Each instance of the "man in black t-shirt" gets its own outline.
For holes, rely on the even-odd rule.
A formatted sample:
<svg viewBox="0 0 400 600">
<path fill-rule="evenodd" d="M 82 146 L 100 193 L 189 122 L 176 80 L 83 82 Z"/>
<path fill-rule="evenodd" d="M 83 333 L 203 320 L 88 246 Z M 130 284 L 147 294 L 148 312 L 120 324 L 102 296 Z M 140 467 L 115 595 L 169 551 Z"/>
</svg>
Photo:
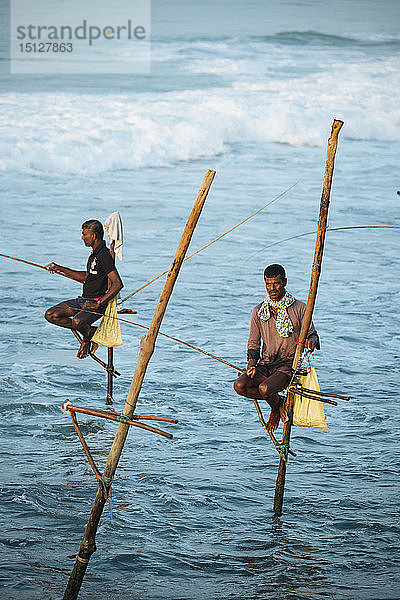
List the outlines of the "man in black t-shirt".
<svg viewBox="0 0 400 600">
<path fill-rule="evenodd" d="M 92 324 L 100 318 L 100 314 L 94 314 L 81 309 L 91 310 L 103 314 L 109 301 L 114 298 L 123 287 L 122 281 L 115 267 L 114 261 L 103 239 L 103 227 L 100 221 L 90 220 L 82 224 L 82 239 L 87 247 L 92 247 L 92 252 L 87 262 L 86 271 L 77 271 L 59 265 L 53 262 L 46 266 L 49 272 L 61 273 L 74 280 L 83 283 L 82 296 L 62 302 L 47 310 L 45 314 L 46 320 L 55 325 L 80 332 L 84 336 L 77 356 L 79 358 L 86 358 L 90 351 L 94 352 L 98 345 L 90 341 L 96 329 Z"/>
</svg>

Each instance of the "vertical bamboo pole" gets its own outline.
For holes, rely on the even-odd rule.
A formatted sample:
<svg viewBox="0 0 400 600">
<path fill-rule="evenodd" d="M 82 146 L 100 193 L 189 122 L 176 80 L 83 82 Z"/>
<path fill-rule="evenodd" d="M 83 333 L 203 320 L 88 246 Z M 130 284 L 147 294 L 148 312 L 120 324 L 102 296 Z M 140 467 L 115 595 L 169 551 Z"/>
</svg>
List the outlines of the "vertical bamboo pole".
<svg viewBox="0 0 400 600">
<path fill-rule="evenodd" d="M 106 405 L 110 405 L 113 404 L 113 378 L 112 374 L 111 369 L 113 370 L 114 366 L 113 362 L 114 354 L 113 347 L 108 347 L 108 362 L 107 367 L 108 365 L 107 376 L 107 390 Z M 113 240 L 110 245 L 110 254 L 115 263 L 115 240 Z"/>
<path fill-rule="evenodd" d="M 320 206 L 316 244 L 311 276 L 311 280 L 308 298 L 299 338 L 292 366 L 293 370 L 297 368 L 300 357 L 303 351 L 313 312 L 315 304 L 321 268 L 324 246 L 326 231 L 331 188 L 334 166 L 334 161 L 337 147 L 339 131 L 343 125 L 343 121 L 334 119 L 330 137 L 328 141 L 328 146 L 324 180 Z M 276 484 L 274 502 L 274 512 L 277 517 L 282 514 L 283 499 L 286 473 L 286 461 L 281 457 L 279 461 L 279 466 Z M 289 447 L 292 423 L 293 403 L 294 395 L 289 392 L 287 400 L 287 409 L 289 420 L 284 426 L 282 443 Z"/>
<path fill-rule="evenodd" d="M 108 379 L 107 392 L 106 404 L 109 405 L 113 404 L 113 378 L 111 368 L 112 370 L 114 366 L 113 363 L 113 347 L 109 347 L 108 350 L 108 365 L 107 375 Z"/>
<path fill-rule="evenodd" d="M 147 367 L 153 353 L 158 332 L 184 258 L 209 190 L 215 175 L 215 171 L 207 170 L 194 205 L 188 220 L 156 308 L 147 335 L 142 336 L 139 357 L 123 412 L 127 417 L 132 416 L 135 408 Z M 122 423 L 118 427 L 103 475 L 103 484 L 99 486 L 72 573 L 62 600 L 73 600 L 77 598 L 90 557 L 96 551 L 95 538 L 100 518 L 107 498 L 112 479 L 116 470 L 130 426 Z"/>
</svg>

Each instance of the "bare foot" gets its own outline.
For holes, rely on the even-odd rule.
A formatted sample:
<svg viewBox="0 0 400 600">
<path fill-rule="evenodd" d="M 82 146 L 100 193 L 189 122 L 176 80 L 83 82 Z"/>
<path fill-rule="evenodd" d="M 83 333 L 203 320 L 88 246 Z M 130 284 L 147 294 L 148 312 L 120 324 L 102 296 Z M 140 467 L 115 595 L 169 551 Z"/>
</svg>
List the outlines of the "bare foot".
<svg viewBox="0 0 400 600">
<path fill-rule="evenodd" d="M 78 359 L 82 359 L 86 358 L 89 354 L 90 346 L 91 343 L 90 340 L 83 339 L 81 343 L 81 345 L 78 351 L 77 356 Z"/>
<path fill-rule="evenodd" d="M 271 409 L 271 411 L 269 419 L 266 425 L 266 430 L 269 431 L 274 432 L 278 427 L 280 418 L 280 414 L 279 409 Z"/>
<path fill-rule="evenodd" d="M 281 405 L 279 407 L 280 419 L 281 419 L 283 423 L 287 423 L 289 420 L 289 418 L 287 414 L 285 406 L 285 402 L 283 401 Z"/>
</svg>

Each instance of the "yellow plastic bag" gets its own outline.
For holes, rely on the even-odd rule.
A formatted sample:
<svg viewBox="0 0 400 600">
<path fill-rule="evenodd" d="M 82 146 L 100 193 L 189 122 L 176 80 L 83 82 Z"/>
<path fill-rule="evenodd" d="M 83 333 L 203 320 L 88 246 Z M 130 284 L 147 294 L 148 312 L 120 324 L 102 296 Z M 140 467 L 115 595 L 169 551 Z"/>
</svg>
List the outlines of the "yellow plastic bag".
<svg viewBox="0 0 400 600">
<path fill-rule="evenodd" d="M 119 320 L 118 321 L 117 306 L 117 301 L 119 297 L 118 293 L 108 304 L 103 318 L 95 333 L 92 338 L 93 341 L 106 347 L 112 347 L 119 346 L 123 344 Z"/>
<path fill-rule="evenodd" d="M 326 429 L 327 427 L 324 414 L 323 403 L 319 401 L 302 397 L 295 393 L 293 409 L 293 425 L 297 426 L 315 428 L 321 428 Z M 299 383 L 305 388 L 319 391 L 319 386 L 315 368 L 310 368 L 307 375 L 298 377 Z"/>
</svg>

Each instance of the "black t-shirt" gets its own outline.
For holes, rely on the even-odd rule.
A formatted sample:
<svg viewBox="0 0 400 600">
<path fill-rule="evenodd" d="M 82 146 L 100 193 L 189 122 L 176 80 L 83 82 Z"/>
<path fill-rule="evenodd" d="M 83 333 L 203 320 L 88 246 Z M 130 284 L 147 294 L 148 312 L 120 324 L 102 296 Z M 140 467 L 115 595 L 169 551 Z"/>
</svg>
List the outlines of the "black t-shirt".
<svg viewBox="0 0 400 600">
<path fill-rule="evenodd" d="M 83 296 L 89 298 L 99 298 L 108 290 L 108 280 L 107 276 L 111 271 L 115 270 L 115 265 L 109 250 L 103 241 L 89 256 L 86 269 L 88 274 L 83 285 Z"/>
</svg>

